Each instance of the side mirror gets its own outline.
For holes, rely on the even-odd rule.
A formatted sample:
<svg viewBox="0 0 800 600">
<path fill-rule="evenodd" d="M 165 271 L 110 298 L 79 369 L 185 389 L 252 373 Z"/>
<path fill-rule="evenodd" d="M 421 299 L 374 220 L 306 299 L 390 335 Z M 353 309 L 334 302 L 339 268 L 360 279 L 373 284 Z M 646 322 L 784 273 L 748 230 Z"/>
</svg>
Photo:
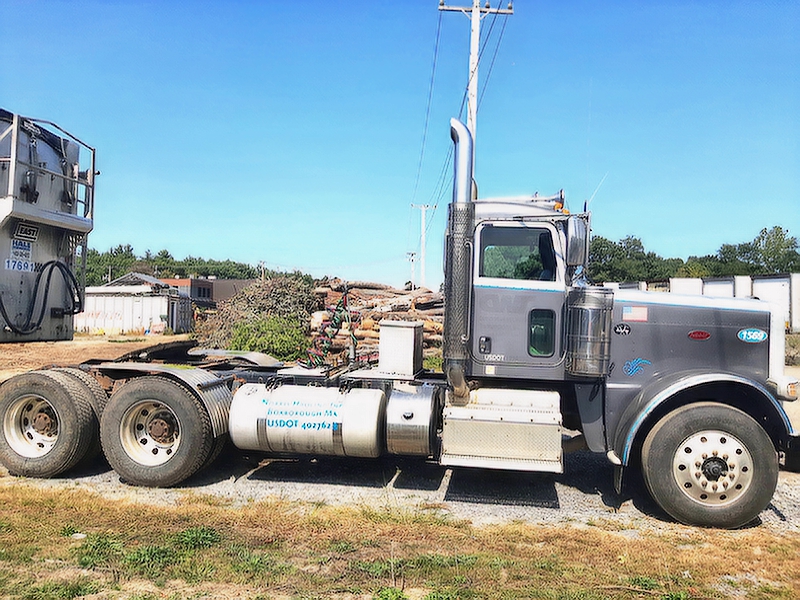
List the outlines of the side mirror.
<svg viewBox="0 0 800 600">
<path fill-rule="evenodd" d="M 575 267 L 585 265 L 587 259 L 588 249 L 588 225 L 586 215 L 571 215 L 568 221 L 567 233 L 566 264 L 571 267 Z"/>
</svg>

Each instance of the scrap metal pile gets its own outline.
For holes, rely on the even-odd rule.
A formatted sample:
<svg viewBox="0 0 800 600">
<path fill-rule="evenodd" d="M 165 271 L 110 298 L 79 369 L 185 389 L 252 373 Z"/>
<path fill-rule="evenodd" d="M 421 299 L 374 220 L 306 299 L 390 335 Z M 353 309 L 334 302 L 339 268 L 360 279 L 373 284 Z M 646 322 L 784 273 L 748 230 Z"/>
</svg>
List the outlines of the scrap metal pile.
<svg viewBox="0 0 800 600">
<path fill-rule="evenodd" d="M 402 290 L 378 283 L 356 281 L 346 282 L 337 278 L 318 281 L 312 284 L 305 278 L 292 275 L 283 275 L 255 283 L 219 305 L 216 313 L 197 325 L 198 340 L 203 347 L 228 348 L 236 324 L 245 321 L 276 316 L 287 317 L 308 325 L 308 333 L 313 339 L 307 364 L 341 364 L 351 358 L 359 360 L 373 360 L 377 358 L 379 338 L 379 324 L 383 320 L 423 321 L 423 337 L 424 355 L 436 354 L 441 345 L 444 313 L 443 295 L 424 288 Z"/>
</svg>

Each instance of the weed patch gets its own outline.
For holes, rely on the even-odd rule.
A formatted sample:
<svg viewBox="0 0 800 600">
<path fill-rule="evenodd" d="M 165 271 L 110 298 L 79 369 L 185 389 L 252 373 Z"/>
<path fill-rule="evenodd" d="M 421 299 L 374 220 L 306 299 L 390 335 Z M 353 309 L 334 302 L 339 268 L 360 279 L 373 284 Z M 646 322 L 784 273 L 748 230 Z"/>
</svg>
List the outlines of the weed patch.
<svg viewBox="0 0 800 600">
<path fill-rule="evenodd" d="M 91 534 L 73 551 L 78 565 L 84 568 L 92 569 L 117 563 L 123 557 L 123 545 L 121 541 L 115 537 L 104 534 Z"/>
<path fill-rule="evenodd" d="M 86 578 L 80 578 L 72 581 L 50 582 L 28 587 L 21 597 L 25 600 L 69 600 L 97 593 L 100 589 L 98 584 Z"/>
<path fill-rule="evenodd" d="M 125 555 L 123 563 L 130 574 L 142 576 L 148 579 L 157 580 L 162 578 L 167 567 L 177 562 L 178 556 L 174 549 L 161 546 L 143 546 Z"/>
<path fill-rule="evenodd" d="M 373 597 L 374 600 L 408 600 L 408 597 L 400 590 L 391 586 L 390 588 L 383 588 L 378 591 Z"/>
<path fill-rule="evenodd" d="M 221 536 L 214 528 L 205 526 L 192 527 L 180 532 L 176 536 L 176 544 L 181 547 L 187 549 L 209 548 L 214 545 L 218 544 L 221 540 Z"/>
</svg>

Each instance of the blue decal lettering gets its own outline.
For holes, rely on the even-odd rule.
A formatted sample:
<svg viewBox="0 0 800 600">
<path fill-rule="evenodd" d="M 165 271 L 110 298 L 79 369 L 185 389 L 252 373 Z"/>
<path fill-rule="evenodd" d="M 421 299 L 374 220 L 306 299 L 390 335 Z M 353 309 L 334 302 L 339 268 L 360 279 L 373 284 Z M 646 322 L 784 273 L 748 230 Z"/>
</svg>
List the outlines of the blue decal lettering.
<svg viewBox="0 0 800 600">
<path fill-rule="evenodd" d="M 651 361 L 641 358 L 636 358 L 626 362 L 623 367 L 623 372 L 630 377 L 632 377 L 640 373 L 644 370 L 644 366 L 652 364 Z"/>
<path fill-rule="evenodd" d="M 298 420 L 274 419 L 267 419 L 267 427 L 271 427 L 280 428 L 290 429 L 298 426 Z"/>
<path fill-rule="evenodd" d="M 747 328 L 739 331 L 737 335 L 738 339 L 746 343 L 761 343 L 768 339 L 768 333 L 758 328 Z"/>
</svg>

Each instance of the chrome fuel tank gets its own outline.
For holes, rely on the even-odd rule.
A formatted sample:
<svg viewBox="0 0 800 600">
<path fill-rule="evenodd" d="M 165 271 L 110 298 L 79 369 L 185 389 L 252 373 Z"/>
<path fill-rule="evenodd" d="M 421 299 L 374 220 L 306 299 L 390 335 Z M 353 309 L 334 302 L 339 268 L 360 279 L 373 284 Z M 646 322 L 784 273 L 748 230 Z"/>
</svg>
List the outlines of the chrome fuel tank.
<svg viewBox="0 0 800 600">
<path fill-rule="evenodd" d="M 280 453 L 346 456 L 357 457 L 376 457 L 381 454 L 384 443 L 386 397 L 383 391 L 374 389 L 353 389 L 343 392 L 338 388 L 286 385 L 271 389 L 262 384 L 245 384 L 238 389 L 233 399 L 230 412 L 229 430 L 232 441 L 240 449 Z"/>
</svg>

